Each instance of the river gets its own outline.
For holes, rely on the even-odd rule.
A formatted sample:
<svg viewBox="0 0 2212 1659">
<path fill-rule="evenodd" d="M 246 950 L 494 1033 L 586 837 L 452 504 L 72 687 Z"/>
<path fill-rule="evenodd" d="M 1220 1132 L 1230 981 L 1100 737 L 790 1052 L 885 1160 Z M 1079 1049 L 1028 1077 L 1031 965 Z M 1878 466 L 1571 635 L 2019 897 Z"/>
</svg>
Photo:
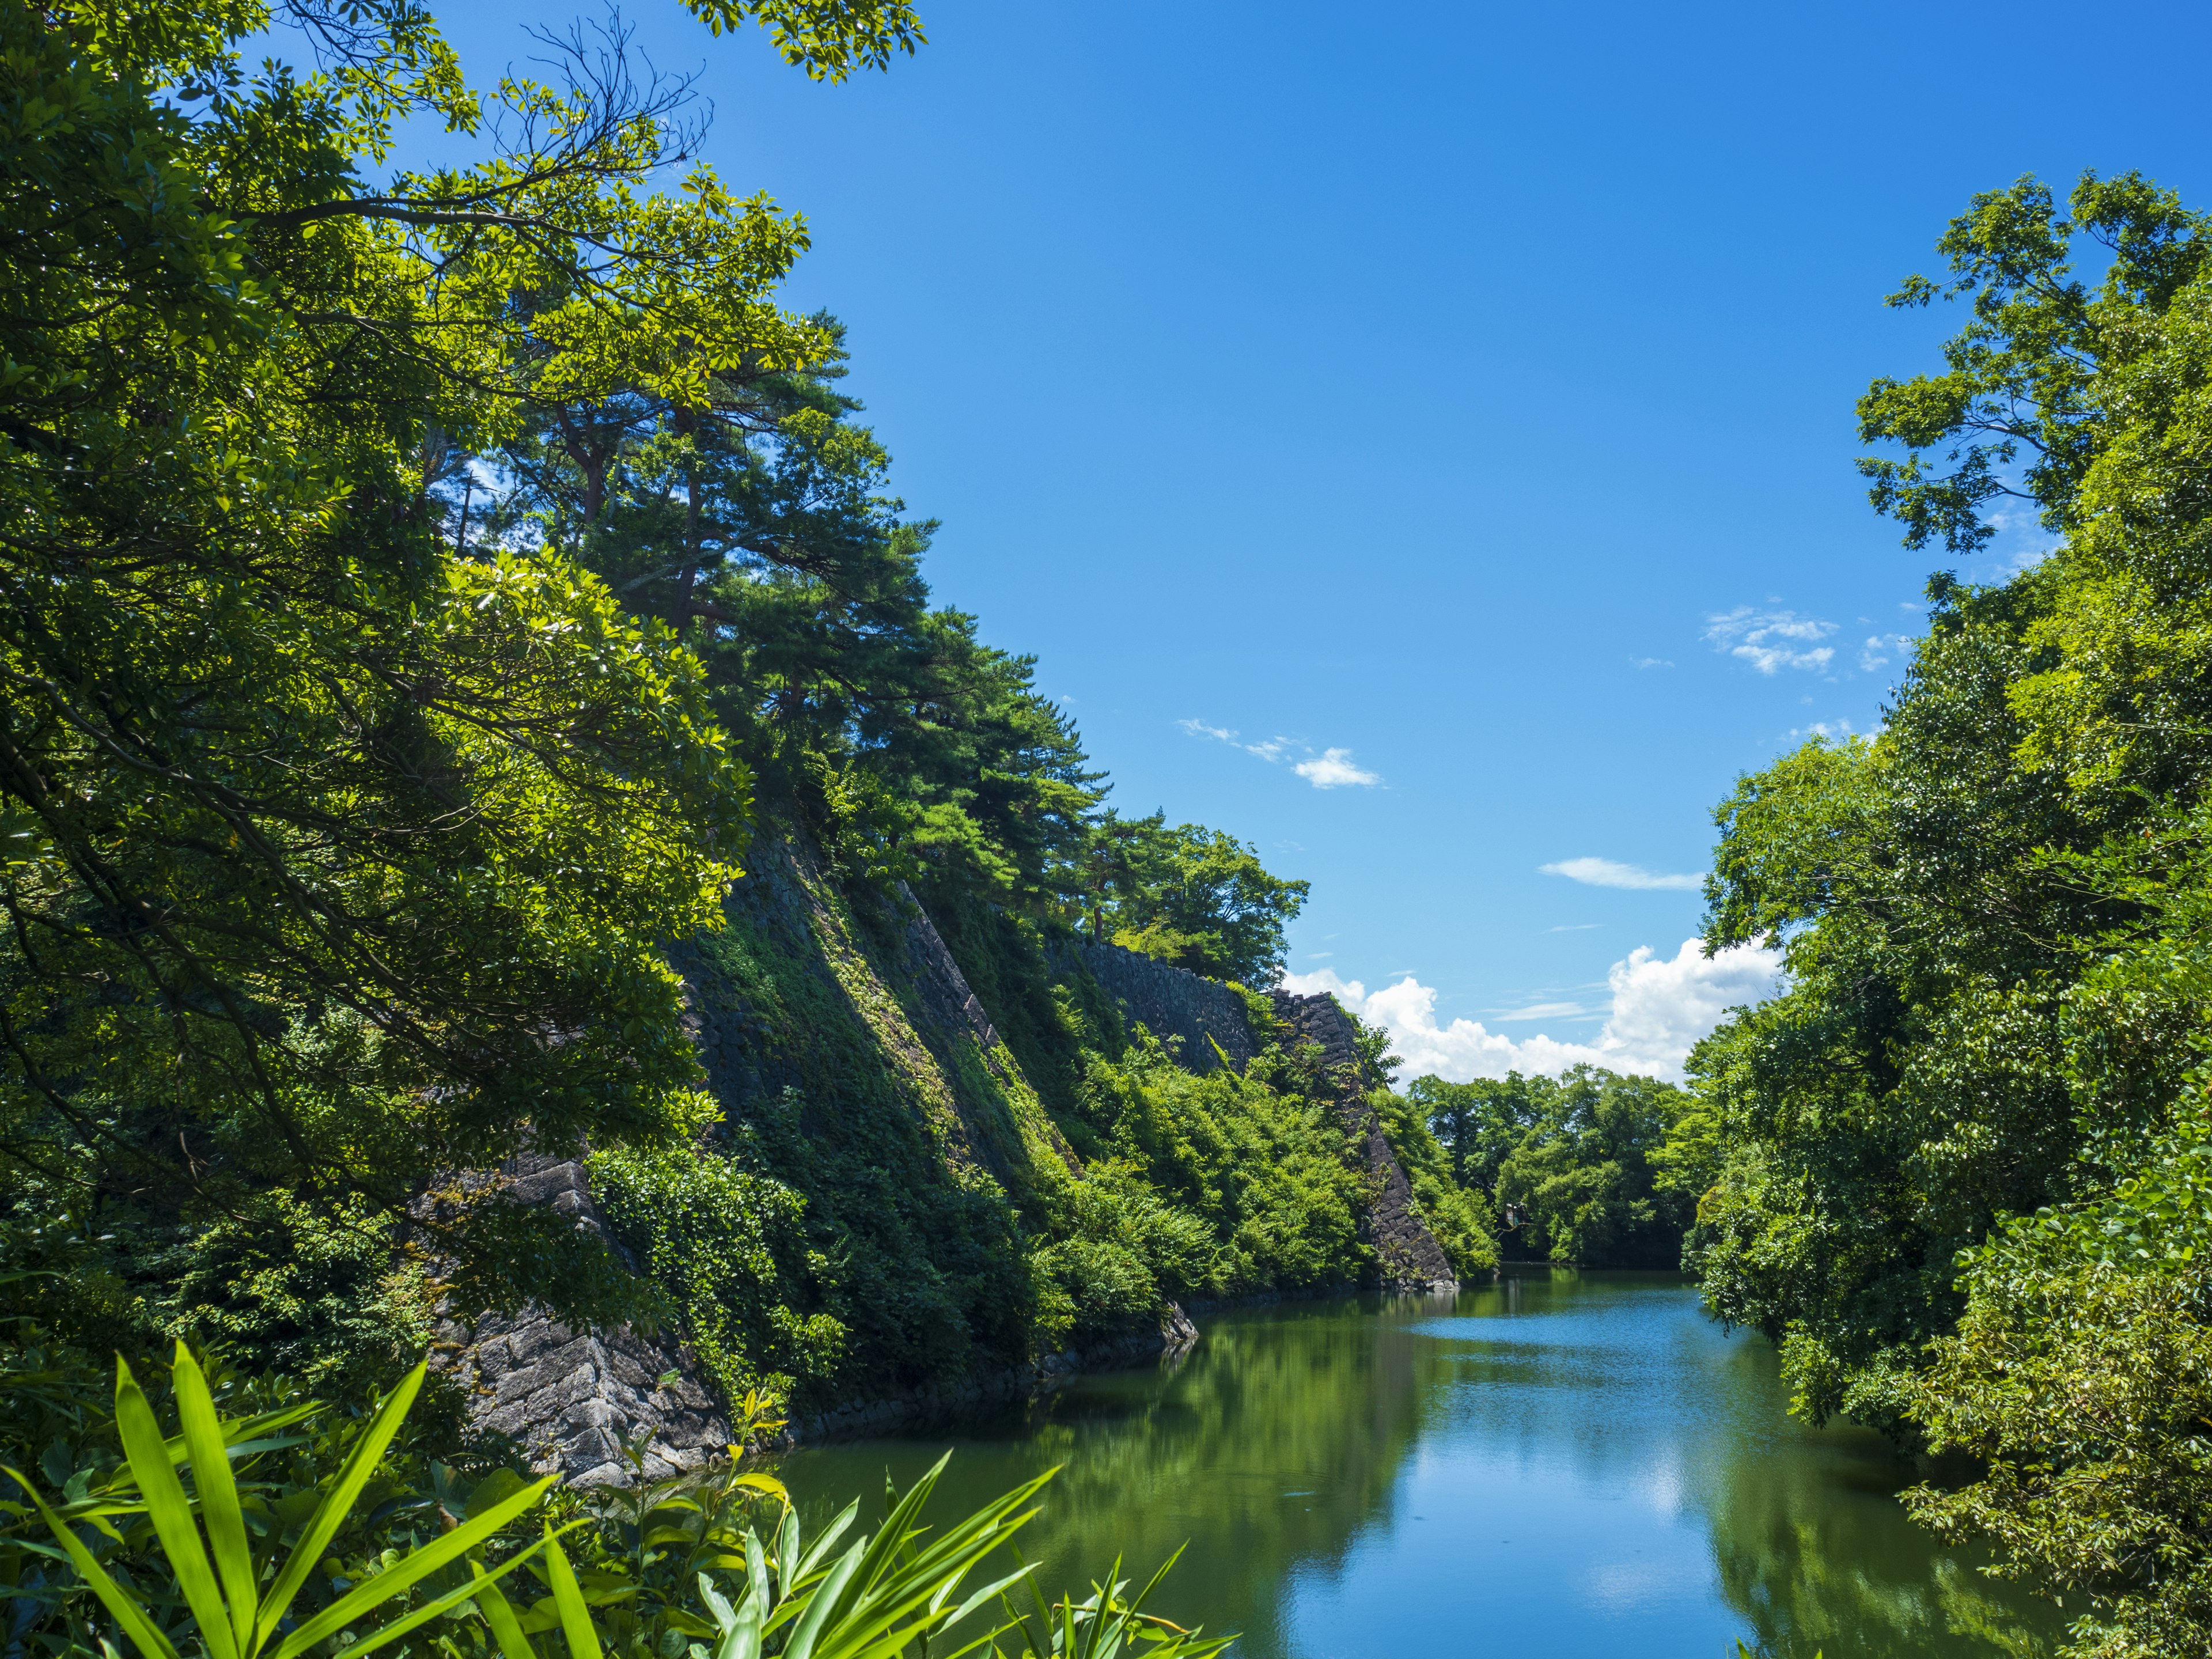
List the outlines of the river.
<svg viewBox="0 0 2212 1659">
<path fill-rule="evenodd" d="M 1085 1377 L 1031 1405 L 928 1432 L 810 1448 L 791 1454 L 781 1470 L 811 1524 L 865 1492 L 864 1517 L 879 1516 L 885 1472 L 903 1487 L 950 1445 L 956 1452 L 931 1513 L 949 1516 L 1056 1464 L 1062 1468 L 1022 1540 L 1048 1587 L 1087 1585 L 1121 1549 L 1145 1573 L 1186 1540 L 1189 1547 L 1153 1606 L 1179 1620 L 1241 1633 L 1241 1659 L 1363 1659 L 1414 1652 L 1560 1659 L 1731 1659 L 1738 1638 L 1776 1659 L 2019 1659 L 2051 1651 L 2058 1617 L 1942 1549 L 1906 1520 L 1893 1494 L 1917 1476 L 1877 1435 L 1843 1426 L 1814 1431 L 1789 1421 L 1772 1349 L 1754 1335 L 1722 1333 L 1678 1276 L 1534 1269 L 1449 1298 L 1341 1298 L 1227 1312 L 1200 1322 L 1204 1339 L 1182 1359 Z"/>
</svg>

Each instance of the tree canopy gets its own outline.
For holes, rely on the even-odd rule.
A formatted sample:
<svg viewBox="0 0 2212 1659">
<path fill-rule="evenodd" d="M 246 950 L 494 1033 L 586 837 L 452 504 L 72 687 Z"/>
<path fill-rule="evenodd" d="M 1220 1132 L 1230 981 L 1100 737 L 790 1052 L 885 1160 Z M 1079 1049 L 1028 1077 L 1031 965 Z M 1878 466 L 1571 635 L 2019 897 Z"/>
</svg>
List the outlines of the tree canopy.
<svg viewBox="0 0 2212 1659">
<path fill-rule="evenodd" d="M 1228 836 L 1113 817 L 1072 721 L 1034 688 L 1032 659 L 984 644 L 973 616 L 932 605 L 918 565 L 934 531 L 886 492 L 888 459 L 842 392 L 842 328 L 781 307 L 775 290 L 808 245 L 804 222 L 696 161 L 702 119 L 688 84 L 642 71 L 622 24 L 538 33 L 546 74 L 474 86 L 426 13 L 406 1 L 82 4 L 0 8 L 0 304 L 7 535 L 0 539 L 1 1145 L 17 1217 L 86 1215 L 125 1194 L 218 1279 L 270 1259 L 379 1279 L 400 1246 L 483 1306 L 538 1297 L 579 1316 L 622 1312 L 628 1283 L 589 1236 L 460 1180 L 531 1143 L 664 1148 L 687 1143 L 709 1117 L 668 945 L 720 919 L 759 821 L 818 840 L 857 891 L 960 897 L 1042 927 L 1129 930 L 1200 971 L 1271 978 L 1303 884 L 1278 881 Z M 709 29 L 758 22 L 788 62 L 819 80 L 883 68 L 923 41 L 915 11 L 898 0 L 690 0 Z M 474 159 L 417 172 L 391 166 L 402 123 L 442 125 Z"/>
<path fill-rule="evenodd" d="M 1687 1250 L 1715 1311 L 1776 1337 L 1801 1411 L 1816 1420 L 1837 1411 L 1982 1460 L 1984 1478 L 1911 1500 L 1940 1529 L 2002 1545 L 2004 1566 L 2089 1606 L 2069 1651 L 2110 1659 L 2200 1650 L 2212 1636 L 2201 1432 L 2212 1215 L 2204 1200 L 2208 1009 L 2204 955 L 2212 534 L 2205 458 L 2212 450 L 2212 223 L 2147 179 L 2083 178 L 2064 208 L 2035 179 L 1976 198 L 1939 243 L 1948 275 L 1908 280 L 1891 303 L 1965 302 L 1968 314 L 1936 374 L 1876 380 L 1859 406 L 1863 436 L 1894 447 L 1863 463 L 1875 505 L 1902 522 L 1907 545 L 1969 551 L 1987 543 L 1999 497 L 2031 502 L 2059 544 L 2039 563 L 1991 586 L 1933 578 L 1929 627 L 1878 736 L 1838 744 L 1816 741 L 1741 781 L 1723 807 L 1705 939 L 1711 949 L 1758 938 L 1786 951 L 1783 994 L 1725 1023 L 1692 1057 L 1701 1103 L 1671 1152 L 1705 1186 Z"/>
</svg>

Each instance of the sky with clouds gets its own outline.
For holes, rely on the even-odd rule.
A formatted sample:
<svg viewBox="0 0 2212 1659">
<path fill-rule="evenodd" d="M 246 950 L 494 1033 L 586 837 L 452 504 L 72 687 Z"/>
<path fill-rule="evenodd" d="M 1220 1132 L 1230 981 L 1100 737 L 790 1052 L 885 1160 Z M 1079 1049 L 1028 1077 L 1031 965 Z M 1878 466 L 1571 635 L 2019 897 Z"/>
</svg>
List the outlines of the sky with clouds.
<svg viewBox="0 0 2212 1659">
<path fill-rule="evenodd" d="M 1300 0 L 1097 7 L 920 0 L 932 43 L 887 75 L 820 87 L 782 66 L 757 30 L 711 38 L 672 3 L 627 12 L 661 68 L 697 72 L 717 118 L 704 149 L 727 184 L 805 213 L 812 242 L 787 300 L 845 319 L 853 372 L 910 513 L 941 522 L 925 568 L 940 601 L 979 613 L 987 641 L 1029 653 L 1115 781 L 1117 805 L 1227 829 L 1314 889 L 1290 966 L 1389 1024 L 1408 1061 L 1451 1075 L 1584 1060 L 1666 1069 L 1722 1009 L 1771 983 L 1771 963 L 1695 951 L 1715 805 L 1741 774 L 1808 738 L 1873 732 L 1917 630 L 1933 554 L 1907 553 L 1865 504 L 1852 406 L 1871 378 L 1928 368 L 1959 313 L 1883 307 L 1973 191 L 2138 167 L 2200 205 L 2212 202 L 2212 131 L 2200 115 L 2212 11 L 2182 4 L 2107 4 L 2087 30 L 2074 6 L 1874 3 L 1838 8 L 1410 5 L 1366 14 Z M 476 72 L 527 58 L 544 8 L 436 8 Z M 2047 544 L 2018 514 L 1962 575 L 2002 576 Z"/>
</svg>

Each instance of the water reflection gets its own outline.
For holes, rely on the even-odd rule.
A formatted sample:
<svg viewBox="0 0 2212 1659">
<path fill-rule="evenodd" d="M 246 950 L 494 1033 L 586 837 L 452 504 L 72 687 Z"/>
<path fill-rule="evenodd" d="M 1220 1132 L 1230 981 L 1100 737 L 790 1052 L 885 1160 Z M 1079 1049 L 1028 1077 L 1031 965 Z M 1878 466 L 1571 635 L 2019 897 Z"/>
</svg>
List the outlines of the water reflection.
<svg viewBox="0 0 2212 1659">
<path fill-rule="evenodd" d="M 1671 1276 L 1553 1273 L 1441 1299 L 1311 1303 L 1231 1314 L 1206 1323 L 1206 1340 L 1181 1364 L 1091 1377 L 1032 1407 L 954 1430 L 811 1449 L 792 1457 L 785 1474 L 815 1521 L 850 1494 L 910 1480 L 948 1444 L 958 1446 L 943 1502 L 971 1504 L 1055 1463 L 1064 1468 L 1027 1541 L 1052 1584 L 1087 1583 L 1120 1547 L 1146 1567 L 1188 1539 L 1164 1606 L 1178 1616 L 1243 1632 L 1246 1659 L 1347 1659 L 1419 1647 L 1474 1654 L 1722 1656 L 1739 1636 L 1779 1659 L 1881 1656 L 1928 1659 L 2045 1653 L 2056 1619 L 1940 1551 L 1906 1522 L 1890 1495 L 1914 1474 L 1877 1437 L 1844 1429 L 1814 1434 L 1787 1421 L 1771 1352 L 1753 1338 L 1725 1338 L 1698 1313 L 1693 1293 Z"/>
</svg>

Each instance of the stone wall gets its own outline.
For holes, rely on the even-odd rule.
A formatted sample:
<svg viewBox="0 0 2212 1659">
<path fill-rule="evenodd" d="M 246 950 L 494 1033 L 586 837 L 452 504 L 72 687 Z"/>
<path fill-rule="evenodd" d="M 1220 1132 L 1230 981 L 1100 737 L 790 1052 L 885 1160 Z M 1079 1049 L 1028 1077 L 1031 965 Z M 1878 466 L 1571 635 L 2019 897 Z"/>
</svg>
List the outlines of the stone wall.
<svg viewBox="0 0 2212 1659">
<path fill-rule="evenodd" d="M 1257 1053 L 1243 996 L 1227 986 L 1116 945 L 1079 941 L 1060 948 L 1063 962 L 1078 962 L 1123 1009 L 1127 1017 L 1141 1024 L 1171 1048 L 1184 1066 L 1204 1073 L 1218 1068 L 1216 1043 L 1240 1072 Z"/>
<path fill-rule="evenodd" d="M 469 1395 L 471 1418 L 479 1427 L 511 1437 L 524 1448 L 534 1473 L 561 1474 L 580 1486 L 619 1484 L 630 1478 L 621 1442 L 649 1434 L 645 1474 L 654 1480 L 697 1468 L 727 1447 L 732 1431 L 695 1371 L 690 1352 L 669 1338 L 646 1338 L 627 1328 L 607 1333 L 574 1331 L 533 1306 L 512 1316 L 488 1315 L 469 1325 L 450 1322 L 440 1333 L 447 1370 Z M 578 1226 L 603 1232 L 582 1165 L 578 1160 L 527 1154 L 501 1168 L 497 1179 L 514 1199 L 574 1217 Z"/>
<path fill-rule="evenodd" d="M 449 1322 L 440 1334 L 444 1370 L 466 1391 L 476 1426 L 510 1437 L 524 1447 L 533 1473 L 558 1474 L 580 1486 L 626 1484 L 633 1476 L 622 1443 L 642 1439 L 645 1476 L 654 1480 L 699 1468 L 727 1449 L 732 1433 L 680 1343 L 624 1329 L 609 1333 L 575 1332 L 533 1307 L 513 1316 L 487 1316 L 470 1326 Z M 1024 1397 L 1057 1386 L 1083 1371 L 1135 1365 L 1156 1356 L 1175 1357 L 1197 1340 L 1198 1333 L 1181 1308 L 1170 1302 L 1156 1333 L 1142 1332 L 1092 1348 L 1048 1354 L 1031 1364 L 907 1395 L 853 1402 L 797 1420 L 785 1432 L 787 1444 L 881 1431 L 898 1423 L 951 1415 L 986 1401 Z M 497 1180 L 520 1201 L 546 1206 L 595 1231 L 603 1231 L 581 1163 L 527 1154 L 502 1169 Z"/>
<path fill-rule="evenodd" d="M 757 849 L 757 868 L 732 896 L 762 936 L 782 939 L 835 994 L 836 1018 L 866 1019 L 878 1034 L 904 1109 L 927 1126 L 939 1155 L 1018 1188 L 1029 1159 L 1073 1157 L 1036 1101 L 935 927 L 917 904 L 900 938 L 873 954 L 837 914 L 818 861 L 805 848 L 771 842 Z M 623 1443 L 649 1436 L 648 1476 L 696 1468 L 724 1450 L 732 1432 L 685 1350 L 672 1338 L 571 1331 L 538 1310 L 449 1325 L 441 1334 L 447 1369 L 470 1394 L 477 1422 L 521 1443 L 537 1469 L 590 1486 L 628 1480 Z M 1413 1210 L 1410 1185 L 1366 1100 L 1351 1024 L 1334 999 L 1273 994 L 1285 1045 L 1315 1044 L 1370 1180 L 1367 1231 L 1386 1291 L 1443 1291 L 1455 1287 L 1447 1258 Z M 1247 1067 L 1261 1048 L 1238 991 L 1117 946 L 1060 945 L 1060 969 L 1079 966 L 1195 1072 Z M 678 956 L 695 994 L 689 1017 L 713 1090 L 728 1109 L 796 1084 L 825 1110 L 837 1110 L 837 1079 L 811 1074 L 809 1051 L 772 1032 L 694 946 Z M 1159 1330 L 904 1396 L 852 1402 L 793 1425 L 794 1439 L 877 1431 L 896 1422 L 951 1414 L 978 1401 L 1049 1388 L 1079 1371 L 1178 1353 L 1197 1337 L 1183 1311 L 1171 1304 Z M 536 1154 L 516 1160 L 492 1176 L 520 1200 L 573 1216 L 578 1225 L 603 1231 L 580 1161 Z"/>
<path fill-rule="evenodd" d="M 1449 1260 L 1415 1209 L 1410 1182 L 1364 1094 L 1374 1085 L 1358 1060 L 1352 1027 L 1340 1005 L 1328 994 L 1304 996 L 1278 990 L 1273 994 L 1277 1017 L 1291 1030 L 1293 1043 L 1311 1043 L 1320 1048 L 1324 1071 L 1335 1081 L 1339 1114 L 1364 1158 L 1371 1188 L 1368 1239 L 1376 1252 L 1381 1287 L 1387 1291 L 1426 1293 L 1456 1290 L 1457 1283 Z"/>
</svg>

